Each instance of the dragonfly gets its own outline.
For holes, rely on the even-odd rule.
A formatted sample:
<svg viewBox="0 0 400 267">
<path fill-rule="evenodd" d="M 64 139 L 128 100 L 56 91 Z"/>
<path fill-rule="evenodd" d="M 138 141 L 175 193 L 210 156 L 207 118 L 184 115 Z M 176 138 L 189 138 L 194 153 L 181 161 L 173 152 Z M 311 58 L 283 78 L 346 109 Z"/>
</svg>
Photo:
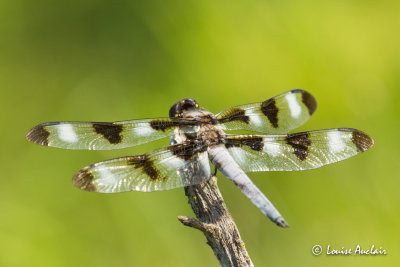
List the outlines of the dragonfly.
<svg viewBox="0 0 400 267">
<path fill-rule="evenodd" d="M 87 150 L 106 150 L 127 148 L 164 138 L 170 137 L 170 145 L 140 155 L 124 156 L 91 164 L 78 171 L 72 179 L 72 184 L 83 190 L 102 193 L 116 193 L 130 191 L 138 191 L 147 192 L 165 190 L 201 184 L 213 176 L 210 163 L 230 180 L 273 222 L 282 227 L 288 227 L 287 222 L 271 202 L 251 180 L 246 173 L 265 171 L 297 171 L 313 169 L 349 158 L 367 150 L 373 146 L 374 140 L 367 134 L 354 128 L 338 128 L 288 133 L 304 124 L 316 110 L 317 102 L 309 92 L 301 89 L 294 89 L 263 101 L 231 107 L 215 115 L 201 107 L 194 99 L 186 98 L 176 103 L 170 108 L 168 117 L 110 122 L 48 122 L 37 125 L 26 134 L 27 140 L 40 145 L 66 149 Z M 234 134 L 224 133 L 238 130 L 257 132 L 254 134 Z"/>
</svg>

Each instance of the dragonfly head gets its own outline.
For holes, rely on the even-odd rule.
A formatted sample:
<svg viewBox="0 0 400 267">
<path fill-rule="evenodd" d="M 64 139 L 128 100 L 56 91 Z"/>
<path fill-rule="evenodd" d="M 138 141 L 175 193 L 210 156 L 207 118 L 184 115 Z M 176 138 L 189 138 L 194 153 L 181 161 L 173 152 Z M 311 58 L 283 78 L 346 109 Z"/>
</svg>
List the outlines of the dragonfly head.
<svg viewBox="0 0 400 267">
<path fill-rule="evenodd" d="M 170 109 L 169 114 L 170 118 L 182 118 L 185 112 L 188 112 L 200 109 L 198 104 L 195 100 L 190 98 L 186 98 L 174 104 Z"/>
</svg>

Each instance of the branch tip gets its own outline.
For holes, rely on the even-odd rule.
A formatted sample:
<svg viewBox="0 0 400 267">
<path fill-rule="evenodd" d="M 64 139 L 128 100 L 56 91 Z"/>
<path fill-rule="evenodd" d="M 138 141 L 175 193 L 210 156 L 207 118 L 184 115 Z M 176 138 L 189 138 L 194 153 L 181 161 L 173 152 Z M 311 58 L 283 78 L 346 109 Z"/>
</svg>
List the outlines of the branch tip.
<svg viewBox="0 0 400 267">
<path fill-rule="evenodd" d="M 194 228 L 204 232 L 205 230 L 204 223 L 203 223 L 196 219 L 190 216 L 178 216 L 178 220 L 183 224 L 186 226 Z"/>
</svg>

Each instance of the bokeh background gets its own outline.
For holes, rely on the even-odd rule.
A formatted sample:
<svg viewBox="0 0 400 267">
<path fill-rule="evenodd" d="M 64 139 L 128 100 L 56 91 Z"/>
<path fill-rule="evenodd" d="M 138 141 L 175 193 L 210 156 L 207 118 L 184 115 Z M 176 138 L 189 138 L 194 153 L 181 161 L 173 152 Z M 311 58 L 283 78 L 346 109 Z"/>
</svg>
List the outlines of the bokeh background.
<svg viewBox="0 0 400 267">
<path fill-rule="evenodd" d="M 287 230 L 275 226 L 250 203 L 231 182 L 219 174 L 220 188 L 256 266 L 394 266 L 400 263 L 399 155 L 400 73 L 399 1 L 223 1 L 99 1 L 1 0 L 0 5 L 0 136 L 0 266 L 219 266 L 200 231 L 182 226 L 177 219 L 177 215 L 193 215 L 182 189 L 153 193 L 136 192 L 108 195 L 82 192 L 71 185 L 71 178 L 76 171 L 90 163 L 124 155 L 136 155 L 167 144 L 167 140 L 129 149 L 114 151 L 72 151 L 41 147 L 27 142 L 24 135 L 30 128 L 41 122 L 64 120 L 109 121 L 149 117 L 167 116 L 170 105 L 184 97 L 193 97 L 204 107 L 215 113 L 230 106 L 263 100 L 290 89 L 302 88 L 311 92 L 320 104 L 312 119 L 298 130 L 306 130 L 336 127 L 353 127 L 368 132 L 376 141 L 373 149 L 354 158 L 313 171 L 282 173 L 254 173 L 249 176 L 273 202 L 292 226 Z M 358 243 L 366 250 L 372 245 L 388 250 L 386 256 L 313 256 L 310 249 L 317 244 L 337 248 L 355 248 Z"/>
</svg>

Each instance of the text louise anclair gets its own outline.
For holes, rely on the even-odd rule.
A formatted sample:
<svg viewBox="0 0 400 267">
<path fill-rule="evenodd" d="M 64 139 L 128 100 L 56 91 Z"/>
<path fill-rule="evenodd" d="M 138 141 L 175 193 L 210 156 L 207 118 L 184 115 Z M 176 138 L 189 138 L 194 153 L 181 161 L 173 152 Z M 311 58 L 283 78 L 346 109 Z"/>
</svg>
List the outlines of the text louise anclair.
<svg viewBox="0 0 400 267">
<path fill-rule="evenodd" d="M 354 249 L 350 248 L 345 249 L 343 246 L 341 249 L 335 249 L 328 245 L 327 247 L 326 254 L 329 255 L 386 255 L 386 250 L 381 247 L 378 249 L 373 245 L 368 249 L 364 249 L 359 245 L 357 245 Z"/>
</svg>

